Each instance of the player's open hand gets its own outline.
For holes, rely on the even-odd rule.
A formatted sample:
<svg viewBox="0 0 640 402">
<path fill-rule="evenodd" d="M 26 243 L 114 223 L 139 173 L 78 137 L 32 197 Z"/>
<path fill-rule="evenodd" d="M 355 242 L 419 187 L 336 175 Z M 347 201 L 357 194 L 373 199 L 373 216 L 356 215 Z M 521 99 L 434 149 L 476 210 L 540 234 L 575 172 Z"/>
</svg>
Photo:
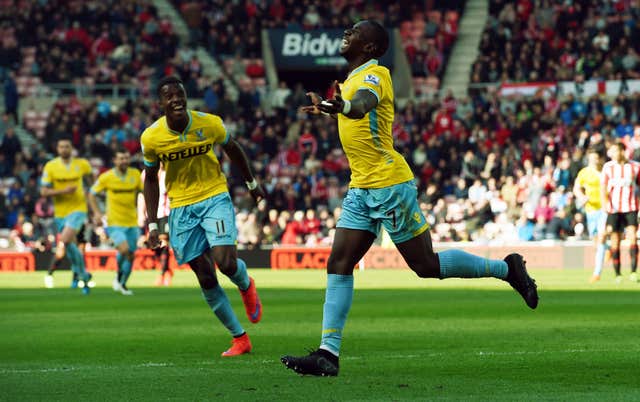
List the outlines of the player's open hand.
<svg viewBox="0 0 640 402">
<path fill-rule="evenodd" d="M 321 114 L 321 112 L 318 108 L 317 105 L 318 105 L 323 101 L 322 97 L 318 94 L 314 92 L 308 92 L 305 94 L 311 98 L 312 105 L 304 106 L 299 109 L 302 111 L 311 114 Z"/>
<path fill-rule="evenodd" d="M 322 112 L 330 114 L 336 114 L 341 113 L 344 109 L 344 101 L 341 96 L 341 90 L 338 81 L 334 81 L 334 86 L 335 94 L 333 99 L 324 100 L 320 102 L 316 107 Z"/>
<path fill-rule="evenodd" d="M 147 242 L 150 249 L 155 249 L 159 247 L 160 243 L 158 231 L 157 229 L 149 230 Z"/>
<path fill-rule="evenodd" d="M 264 190 L 261 185 L 261 184 L 258 183 L 257 187 L 252 190 L 249 191 L 252 197 L 256 203 L 258 205 L 265 204 L 266 202 L 266 194 Z"/>
<path fill-rule="evenodd" d="M 102 226 L 103 224 L 103 220 L 104 216 L 102 213 L 98 212 L 97 212 L 93 214 L 93 223 L 97 226 Z"/>
</svg>

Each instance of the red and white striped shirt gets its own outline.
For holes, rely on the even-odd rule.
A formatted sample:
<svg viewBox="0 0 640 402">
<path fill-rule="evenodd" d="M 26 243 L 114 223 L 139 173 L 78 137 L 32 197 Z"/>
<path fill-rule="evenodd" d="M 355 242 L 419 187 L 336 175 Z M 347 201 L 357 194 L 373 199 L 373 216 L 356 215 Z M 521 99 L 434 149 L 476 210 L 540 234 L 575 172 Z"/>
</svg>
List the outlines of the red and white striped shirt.
<svg viewBox="0 0 640 402">
<path fill-rule="evenodd" d="M 638 189 L 640 182 L 640 163 L 633 161 L 627 161 L 623 164 L 613 161 L 609 161 L 604 164 L 602 171 L 602 186 L 608 196 L 607 201 L 605 206 L 607 213 L 624 213 L 638 211 L 639 207 Z"/>
</svg>

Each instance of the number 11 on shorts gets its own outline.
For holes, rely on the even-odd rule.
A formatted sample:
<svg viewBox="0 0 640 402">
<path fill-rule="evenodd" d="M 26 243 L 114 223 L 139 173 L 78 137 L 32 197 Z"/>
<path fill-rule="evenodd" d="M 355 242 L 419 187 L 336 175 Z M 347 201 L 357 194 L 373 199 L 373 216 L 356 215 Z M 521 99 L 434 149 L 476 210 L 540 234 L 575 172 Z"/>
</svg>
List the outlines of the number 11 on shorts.
<svg viewBox="0 0 640 402">
<path fill-rule="evenodd" d="M 223 234 L 226 232 L 225 229 L 225 225 L 223 220 L 218 220 L 220 221 L 215 221 L 216 229 L 217 233 L 219 234 Z"/>
</svg>

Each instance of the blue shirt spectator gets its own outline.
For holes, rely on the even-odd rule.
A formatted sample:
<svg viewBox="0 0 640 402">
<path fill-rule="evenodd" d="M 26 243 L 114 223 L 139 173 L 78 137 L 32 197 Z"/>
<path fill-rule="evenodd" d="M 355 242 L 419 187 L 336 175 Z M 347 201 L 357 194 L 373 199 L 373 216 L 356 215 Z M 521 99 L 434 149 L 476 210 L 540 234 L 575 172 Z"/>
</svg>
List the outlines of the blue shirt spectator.
<svg viewBox="0 0 640 402">
<path fill-rule="evenodd" d="M 99 115 L 103 117 L 103 118 L 108 116 L 111 112 L 111 107 L 110 103 L 104 100 L 99 100 L 97 104 L 97 111 Z"/>
<path fill-rule="evenodd" d="M 625 136 L 629 136 L 629 137 L 633 136 L 633 134 L 634 128 L 632 124 L 630 124 L 626 118 L 624 118 L 621 123 L 617 126 L 615 130 L 616 136 L 620 138 L 624 138 Z"/>
<path fill-rule="evenodd" d="M 534 228 L 535 225 L 530 220 L 526 219 L 525 218 L 525 222 L 522 223 L 517 226 L 518 234 L 518 239 L 521 241 L 529 241 L 533 240 Z"/>
<path fill-rule="evenodd" d="M 572 110 L 565 105 L 563 105 L 560 111 L 560 118 L 565 125 L 569 126 L 572 124 L 573 120 L 573 115 Z"/>
<path fill-rule="evenodd" d="M 112 138 L 115 137 L 117 138 L 117 142 L 121 144 L 122 143 L 124 142 L 126 138 L 125 131 L 116 124 L 113 124 L 112 128 L 106 130 L 105 134 L 105 138 L 104 140 L 106 144 L 110 144 L 112 142 Z"/>
<path fill-rule="evenodd" d="M 214 114 L 217 110 L 219 105 L 219 99 L 218 95 L 213 87 L 214 86 L 210 86 L 205 90 L 204 97 L 204 101 L 208 111 Z"/>
<path fill-rule="evenodd" d="M 574 116 L 578 117 L 582 117 L 586 115 L 587 111 L 587 109 L 585 103 L 580 101 L 581 100 L 575 100 L 572 104 L 571 106 Z"/>
</svg>

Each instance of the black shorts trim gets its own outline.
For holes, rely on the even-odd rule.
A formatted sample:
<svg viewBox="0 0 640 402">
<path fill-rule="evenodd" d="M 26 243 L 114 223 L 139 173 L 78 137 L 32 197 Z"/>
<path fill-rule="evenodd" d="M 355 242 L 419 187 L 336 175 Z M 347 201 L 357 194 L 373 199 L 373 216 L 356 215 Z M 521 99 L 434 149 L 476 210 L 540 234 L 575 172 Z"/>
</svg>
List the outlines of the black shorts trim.
<svg viewBox="0 0 640 402">
<path fill-rule="evenodd" d="M 638 226 L 638 211 L 631 211 L 633 212 L 619 213 L 612 213 L 608 214 L 606 222 L 606 226 L 610 231 L 619 233 L 624 232 L 625 228 L 629 226 Z"/>
</svg>

